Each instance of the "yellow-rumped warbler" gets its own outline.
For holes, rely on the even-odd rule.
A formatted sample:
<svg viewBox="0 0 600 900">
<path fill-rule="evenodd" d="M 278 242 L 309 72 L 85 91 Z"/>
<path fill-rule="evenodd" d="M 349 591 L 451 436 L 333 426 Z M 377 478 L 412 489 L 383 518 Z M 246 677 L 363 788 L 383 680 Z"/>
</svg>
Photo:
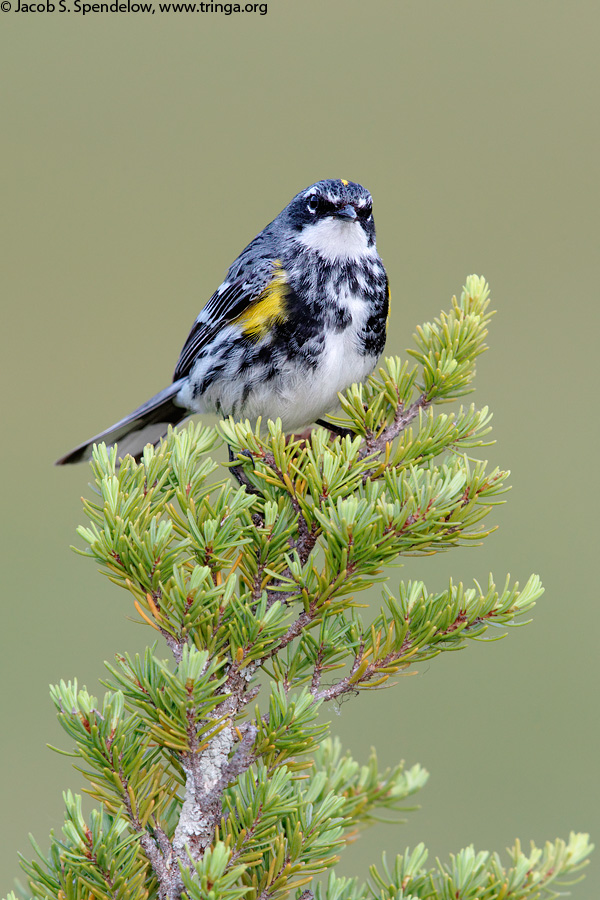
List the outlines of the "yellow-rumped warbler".
<svg viewBox="0 0 600 900">
<path fill-rule="evenodd" d="M 357 183 L 334 179 L 321 181 L 298 193 L 284 210 L 244 249 L 230 268 L 225 279 L 197 317 L 177 362 L 172 384 L 123 419 L 62 457 L 56 464 L 73 463 L 90 458 L 94 442 L 119 443 L 119 453 L 140 456 L 146 443 L 157 443 L 169 427 L 195 413 L 214 412 L 239 418 L 281 418 L 285 432 L 302 430 L 338 405 L 337 393 L 370 375 L 384 347 L 389 300 L 388 278 L 376 248 L 371 194 Z"/>
</svg>

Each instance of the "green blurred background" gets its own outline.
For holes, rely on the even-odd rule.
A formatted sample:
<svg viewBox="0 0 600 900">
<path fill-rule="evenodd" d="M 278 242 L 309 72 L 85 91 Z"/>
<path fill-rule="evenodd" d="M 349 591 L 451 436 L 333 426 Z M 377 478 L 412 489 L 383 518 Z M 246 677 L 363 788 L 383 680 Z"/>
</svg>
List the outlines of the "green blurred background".
<svg viewBox="0 0 600 900">
<path fill-rule="evenodd" d="M 500 851 L 517 837 L 528 843 L 588 829 L 598 841 L 596 571 L 597 548 L 598 206 L 600 6 L 594 2 L 418 2 L 366 0 L 270 0 L 267 16 L 0 13 L 0 65 L 2 141 L 2 382 L 4 386 L 2 522 L 2 684 L 0 892 L 9 891 L 30 830 L 45 847 L 48 832 L 62 823 L 61 789 L 83 785 L 67 759 L 46 750 L 45 742 L 69 746 L 54 720 L 47 683 L 74 676 L 93 690 L 114 652 L 141 648 L 150 636 L 125 617 L 133 613 L 126 596 L 71 551 L 89 478 L 87 468 L 54 469 L 51 462 L 76 443 L 117 419 L 167 383 L 190 324 L 236 254 L 301 188 L 323 177 L 343 177 L 363 182 L 374 194 L 379 247 L 391 277 L 393 308 L 387 352 L 403 354 L 417 323 L 438 314 L 472 271 L 487 276 L 498 313 L 492 324 L 489 352 L 480 361 L 475 402 L 493 408 L 496 442 L 488 458 L 512 470 L 513 491 L 493 516 L 500 527 L 482 547 L 408 562 L 391 577 L 422 577 L 435 589 L 454 579 L 541 575 L 547 588 L 530 627 L 515 630 L 503 641 L 435 660 L 394 688 L 347 702 L 332 716 L 334 730 L 357 757 L 365 760 L 373 743 L 385 763 L 420 761 L 432 775 L 407 826 L 372 828 L 344 857 L 337 871 L 365 876 L 369 862 L 422 840 L 442 856 L 467 844 Z M 600 885 L 597 861 L 574 896 L 595 896 Z"/>
</svg>

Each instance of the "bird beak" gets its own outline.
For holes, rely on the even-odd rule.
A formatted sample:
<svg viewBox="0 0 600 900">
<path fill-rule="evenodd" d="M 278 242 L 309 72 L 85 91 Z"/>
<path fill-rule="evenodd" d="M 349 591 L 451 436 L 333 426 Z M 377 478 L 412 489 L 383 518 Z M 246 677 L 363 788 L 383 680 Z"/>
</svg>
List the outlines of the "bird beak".
<svg viewBox="0 0 600 900">
<path fill-rule="evenodd" d="M 344 208 L 340 209 L 335 212 L 335 216 L 351 220 L 355 220 L 357 218 L 357 214 L 355 209 L 352 205 L 348 204 Z"/>
</svg>

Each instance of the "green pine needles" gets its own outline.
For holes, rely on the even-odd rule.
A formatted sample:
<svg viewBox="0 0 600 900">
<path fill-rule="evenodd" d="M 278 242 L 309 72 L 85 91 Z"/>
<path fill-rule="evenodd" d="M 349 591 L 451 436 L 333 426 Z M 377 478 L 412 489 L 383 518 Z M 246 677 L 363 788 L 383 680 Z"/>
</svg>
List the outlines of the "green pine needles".
<svg viewBox="0 0 600 900">
<path fill-rule="evenodd" d="M 417 329 L 412 365 L 391 357 L 364 386 L 353 386 L 342 400 L 344 437 L 318 427 L 306 438 L 285 438 L 279 423 L 223 422 L 216 430 L 198 425 L 172 431 L 156 450 L 148 445 L 139 464 L 128 456 L 118 468 L 116 451 L 97 446 L 92 464 L 98 494 L 83 503 L 91 525 L 78 529 L 89 556 L 122 588 L 159 641 L 140 656 L 118 655 L 99 700 L 73 682 L 56 685 L 51 694 L 96 808 L 85 816 L 79 796 L 65 794 L 66 820 L 61 835 L 52 835 L 49 852 L 24 865 L 31 898 L 62 900 L 179 900 L 273 900 L 293 895 L 301 900 L 518 900 L 557 895 L 557 886 L 575 880 L 590 850 L 585 834 L 524 852 L 517 842 L 506 865 L 497 856 L 468 849 L 432 867 L 422 844 L 372 872 L 365 884 L 330 873 L 314 882 L 313 876 L 331 869 L 355 830 L 405 810 L 428 776 L 419 765 L 380 772 L 375 754 L 363 766 L 342 752 L 321 715 L 326 705 L 376 687 L 444 651 L 458 649 L 493 625 L 512 626 L 529 612 L 543 590 L 536 575 L 520 590 L 516 584 L 450 585 L 433 594 L 420 582 L 385 585 L 381 610 L 366 625 L 355 597 L 386 577 L 384 568 L 404 555 L 431 553 L 482 540 L 490 531 L 483 522 L 504 491 L 506 474 L 473 457 L 489 436 L 489 410 L 464 405 L 445 413 L 437 407 L 469 393 L 490 320 L 487 283 L 473 275 L 447 313 Z M 246 483 L 241 488 L 209 455 L 221 437 L 227 442 Z"/>
</svg>

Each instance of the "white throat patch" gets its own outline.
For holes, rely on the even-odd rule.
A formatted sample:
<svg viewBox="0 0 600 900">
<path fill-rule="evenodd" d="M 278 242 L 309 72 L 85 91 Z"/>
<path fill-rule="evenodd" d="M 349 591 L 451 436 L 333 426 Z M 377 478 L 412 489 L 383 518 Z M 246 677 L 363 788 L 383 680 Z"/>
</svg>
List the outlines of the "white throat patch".
<svg viewBox="0 0 600 900">
<path fill-rule="evenodd" d="M 333 217 L 328 217 L 319 221 L 305 225 L 300 234 L 298 240 L 304 247 L 317 252 L 325 259 L 331 262 L 343 260 L 358 259 L 367 256 L 376 256 L 377 251 L 374 244 L 369 246 L 367 242 L 367 236 L 359 222 L 346 220 Z"/>
</svg>

